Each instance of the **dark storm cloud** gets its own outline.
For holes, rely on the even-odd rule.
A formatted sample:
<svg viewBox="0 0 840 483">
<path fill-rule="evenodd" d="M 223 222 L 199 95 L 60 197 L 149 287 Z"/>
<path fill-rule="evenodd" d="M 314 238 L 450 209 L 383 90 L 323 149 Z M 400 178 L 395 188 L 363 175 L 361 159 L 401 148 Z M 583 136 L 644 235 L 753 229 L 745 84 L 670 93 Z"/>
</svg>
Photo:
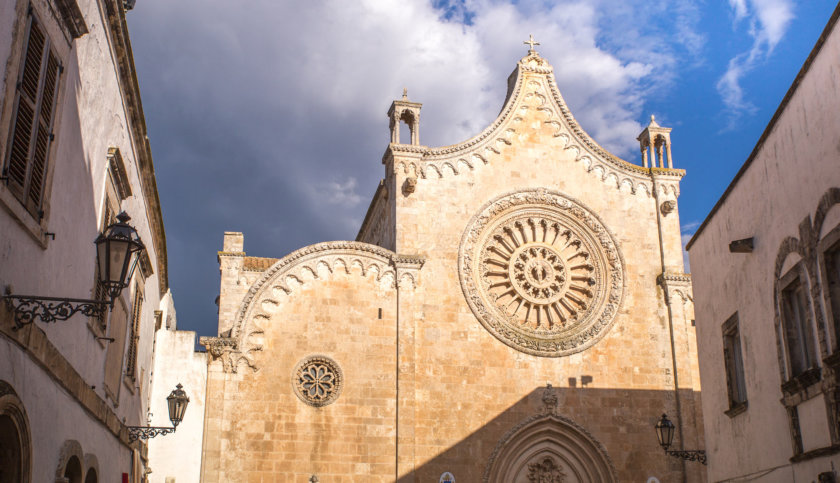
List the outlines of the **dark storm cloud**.
<svg viewBox="0 0 840 483">
<path fill-rule="evenodd" d="M 598 48 L 599 5 L 566 1 L 547 10 L 543 3 L 466 2 L 470 25 L 459 23 L 457 13 L 445 15 L 424 2 L 301 2 L 194 0 L 141 0 L 128 16 L 162 203 L 169 251 L 170 279 L 179 315 L 179 328 L 215 334 L 219 280 L 216 259 L 224 231 L 244 231 L 247 254 L 278 258 L 301 246 L 325 240 L 353 239 L 383 170 L 380 160 L 388 140 L 387 108 L 406 86 L 411 99 L 424 103 L 420 141 L 434 146 L 455 143 L 476 134 L 495 118 L 504 98 L 506 78 L 526 49 L 520 42 L 532 32 L 543 44 L 540 50 L 555 66 L 559 85 L 579 120 L 601 143 L 621 155 L 632 155 L 639 124 L 642 88 L 668 76 L 640 59 L 649 51 L 640 47 L 621 56 Z M 670 53 L 657 47 L 657 63 L 667 66 Z"/>
</svg>

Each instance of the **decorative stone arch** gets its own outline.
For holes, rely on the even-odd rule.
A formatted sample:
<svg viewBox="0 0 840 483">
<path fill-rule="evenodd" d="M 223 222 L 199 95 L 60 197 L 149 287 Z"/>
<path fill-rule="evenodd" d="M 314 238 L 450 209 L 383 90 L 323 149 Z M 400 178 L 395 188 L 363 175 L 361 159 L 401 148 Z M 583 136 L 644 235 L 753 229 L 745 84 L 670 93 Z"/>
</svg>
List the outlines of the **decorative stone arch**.
<svg viewBox="0 0 840 483">
<path fill-rule="evenodd" d="M 4 472 L 9 472 L 9 480 L 27 483 L 31 482 L 31 457 L 32 449 L 28 418 L 23 404 L 10 384 L 5 381 L 0 380 L 0 438 L 9 438 L 13 444 L 10 451 L 0 454 L 0 463 L 4 466 L 0 470 L 0 475 L 5 477 Z"/>
<path fill-rule="evenodd" d="M 579 482 L 608 483 L 618 481 L 615 468 L 603 445 L 584 429 L 569 419 L 551 412 L 533 416 L 523 421 L 505 434 L 496 446 L 488 462 L 481 482 L 529 483 L 531 481 L 547 481 L 553 483 Z M 545 479 L 529 479 L 540 476 Z"/>
<path fill-rule="evenodd" d="M 784 329 L 782 321 L 781 298 L 782 284 L 783 270 L 788 257 L 796 254 L 802 260 L 798 262 L 804 276 L 800 279 L 808 285 L 807 293 L 808 311 L 815 315 L 814 322 L 816 326 L 819 349 L 823 357 L 826 357 L 825 330 L 820 314 L 815 314 L 815 306 L 813 298 L 814 273 L 812 271 L 812 265 L 809 261 L 811 251 L 798 239 L 790 236 L 783 239 L 778 250 L 774 267 L 773 290 L 774 314 L 774 326 L 777 345 L 777 358 L 779 366 L 781 380 L 786 382 L 787 366 L 786 361 L 787 353 L 783 333 Z"/>
<path fill-rule="evenodd" d="M 814 216 L 813 232 L 816 238 L 819 238 L 822 231 L 825 220 L 828 213 L 834 205 L 840 204 L 840 188 L 834 187 L 828 189 L 821 198 Z"/>
<path fill-rule="evenodd" d="M 254 370 L 258 369 L 254 360 L 253 352 L 262 350 L 262 345 L 254 338 L 264 333 L 255 320 L 267 320 L 280 304 L 279 299 L 294 295 L 299 287 L 330 276 L 338 271 L 373 278 L 377 282 L 390 289 L 406 288 L 413 289 L 419 282 L 419 271 L 425 260 L 421 257 L 400 255 L 379 246 L 360 242 L 336 241 L 311 245 L 300 249 L 279 260 L 265 271 L 252 286 L 244 298 L 228 337 L 201 337 L 201 343 L 206 346 L 214 359 L 221 358 L 226 371 L 235 372 L 242 361 Z"/>
<path fill-rule="evenodd" d="M 832 352 L 837 352 L 840 341 L 840 327 L 836 322 L 835 307 L 832 302 L 831 292 L 828 277 L 828 266 L 826 265 L 825 252 L 831 249 L 840 239 L 840 221 L 836 224 L 831 222 L 837 221 L 840 211 L 840 188 L 833 187 L 827 190 L 821 198 L 815 213 L 812 231 L 815 245 L 813 251 L 817 267 L 815 271 L 822 274 L 822 278 L 815 280 L 819 294 L 815 294 L 815 298 L 821 298 L 826 312 L 824 317 L 827 334 L 827 338 L 831 341 Z M 840 431 L 838 431 L 838 441 L 840 441 Z M 831 217 L 827 216 L 830 212 L 834 213 Z M 827 219 L 831 226 L 826 226 Z"/>
<path fill-rule="evenodd" d="M 84 460 L 85 476 L 84 483 L 99 483 L 100 477 L 100 473 L 99 469 L 98 460 L 96 456 L 92 454 L 86 454 Z"/>
<path fill-rule="evenodd" d="M 81 444 L 75 440 L 66 440 L 60 449 L 58 464 L 56 468 L 55 479 L 55 483 L 83 483 L 85 474 L 85 456 Z"/>
</svg>

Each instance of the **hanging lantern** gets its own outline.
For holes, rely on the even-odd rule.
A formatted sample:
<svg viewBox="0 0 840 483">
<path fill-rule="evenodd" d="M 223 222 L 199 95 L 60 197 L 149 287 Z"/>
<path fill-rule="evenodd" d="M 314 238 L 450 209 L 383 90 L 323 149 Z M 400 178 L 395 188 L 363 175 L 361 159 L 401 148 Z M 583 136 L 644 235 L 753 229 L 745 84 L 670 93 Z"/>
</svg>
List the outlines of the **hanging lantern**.
<svg viewBox="0 0 840 483">
<path fill-rule="evenodd" d="M 175 428 L 183 419 L 189 401 L 188 397 L 183 389 L 180 382 L 167 398 L 168 409 L 170 420 Z"/>
<path fill-rule="evenodd" d="M 129 283 L 139 258 L 139 253 L 145 248 L 136 230 L 127 223 L 131 218 L 123 211 L 117 217 L 118 222 L 108 226 L 104 233 L 99 235 L 95 241 L 99 265 L 99 278 L 106 290 L 107 296 L 112 302 Z"/>
<path fill-rule="evenodd" d="M 655 428 L 660 446 L 667 451 L 673 440 L 675 427 L 671 421 L 667 417 L 664 413 L 655 426 Z"/>
</svg>

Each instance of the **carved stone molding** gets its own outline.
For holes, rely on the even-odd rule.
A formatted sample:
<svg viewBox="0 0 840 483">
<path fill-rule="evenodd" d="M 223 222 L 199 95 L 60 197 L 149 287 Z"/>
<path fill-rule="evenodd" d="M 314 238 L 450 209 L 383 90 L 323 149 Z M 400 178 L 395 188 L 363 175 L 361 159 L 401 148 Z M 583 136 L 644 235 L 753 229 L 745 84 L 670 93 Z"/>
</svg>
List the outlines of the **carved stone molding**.
<svg viewBox="0 0 840 483">
<path fill-rule="evenodd" d="M 204 346 L 210 354 L 213 360 L 220 360 L 223 365 L 223 371 L 236 373 L 240 362 L 244 362 L 247 366 L 256 371 L 257 367 L 254 361 L 254 357 L 253 352 L 262 351 L 262 345 L 252 344 L 245 350 L 240 350 L 237 340 L 229 337 L 199 337 L 200 344 Z"/>
<path fill-rule="evenodd" d="M 390 289 L 412 290 L 419 282 L 419 272 L 426 259 L 420 256 L 401 255 L 378 246 L 360 242 L 336 241 L 316 244 L 302 248 L 280 259 L 263 272 L 245 296 L 235 319 L 229 338 L 200 338 L 215 358 L 221 358 L 225 371 L 235 372 L 239 363 L 244 362 L 254 370 L 259 369 L 252 354 L 262 350 L 262 345 L 252 336 L 260 336 L 265 332 L 257 324 L 257 320 L 267 320 L 279 309 L 282 299 L 293 296 L 299 287 L 312 281 L 331 276 L 338 270 L 348 274 L 357 274 L 363 277 L 371 277 L 377 282 Z M 219 356 L 215 356 L 213 351 L 219 352 Z"/>
<path fill-rule="evenodd" d="M 478 135 L 460 144 L 439 148 L 431 148 L 423 146 L 390 145 L 383 162 L 390 156 L 403 157 L 395 163 L 394 169 L 408 175 L 426 179 L 440 178 L 457 175 L 474 170 L 478 166 L 488 164 L 491 158 L 513 143 L 514 135 L 522 129 L 518 125 L 528 111 L 536 111 L 543 115 L 542 123 L 555 129 L 554 137 L 562 139 L 562 150 L 571 152 L 587 171 L 597 176 L 604 182 L 634 194 L 642 192 L 650 197 L 653 189 L 652 178 L 667 179 L 672 182 L 666 188 L 678 195 L 678 181 L 685 175 L 685 170 L 662 168 L 644 168 L 618 158 L 601 147 L 584 131 L 571 114 L 556 85 L 551 65 L 536 53 L 532 53 L 520 60 L 515 73 L 515 81 L 508 94 L 505 105 L 496 120 Z"/>
<path fill-rule="evenodd" d="M 623 259 L 613 237 L 597 216 L 578 201 L 557 192 L 538 189 L 515 192 L 500 196 L 483 207 L 469 222 L 459 249 L 459 274 L 463 292 L 472 311 L 484 327 L 502 342 L 520 351 L 534 355 L 555 357 L 572 354 L 586 349 L 606 334 L 621 304 L 624 285 Z"/>
<path fill-rule="evenodd" d="M 618 481 L 615 467 L 604 446 L 585 429 L 570 419 L 555 413 L 544 412 L 526 418 L 508 431 L 499 441 L 490 456 L 481 480 L 483 483 L 515 481 L 520 481 L 517 477 L 526 476 L 530 481 L 563 482 L 563 479 L 530 480 L 531 475 L 558 478 L 562 478 L 558 460 L 562 460 L 569 470 L 584 481 L 596 481 L 609 483 Z M 545 458 L 550 459 L 552 464 L 545 464 Z"/>
<path fill-rule="evenodd" d="M 321 407 L 332 403 L 339 397 L 344 382 L 343 373 L 337 362 L 325 355 L 312 355 L 301 360 L 294 369 L 292 377 L 292 383 L 296 396 L 306 404 L 315 407 Z"/>
<path fill-rule="evenodd" d="M 528 480 L 532 483 L 562 483 L 566 481 L 566 476 L 561 466 L 551 456 L 543 456 L 538 461 L 528 464 Z"/>
<path fill-rule="evenodd" d="M 657 276 L 657 282 L 663 289 L 666 303 L 670 304 L 674 299 L 674 295 L 678 295 L 683 302 L 693 302 L 693 295 L 692 291 L 691 278 L 690 274 L 667 272 Z"/>
</svg>

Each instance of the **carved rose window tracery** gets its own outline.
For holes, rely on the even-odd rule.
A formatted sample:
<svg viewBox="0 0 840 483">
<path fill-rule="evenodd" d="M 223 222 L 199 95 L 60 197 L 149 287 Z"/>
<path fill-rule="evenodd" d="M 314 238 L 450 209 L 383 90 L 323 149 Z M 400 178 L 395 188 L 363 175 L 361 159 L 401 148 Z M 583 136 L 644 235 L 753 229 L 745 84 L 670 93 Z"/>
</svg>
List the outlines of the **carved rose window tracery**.
<svg viewBox="0 0 840 483">
<path fill-rule="evenodd" d="M 304 402 L 312 406 L 320 407 L 332 403 L 339 395 L 342 387 L 343 379 L 341 369 L 335 361 L 325 356 L 311 356 L 299 362 L 294 372 L 293 385 L 296 395 Z"/>
<path fill-rule="evenodd" d="M 596 216 L 577 202 L 560 194 L 543 190 L 532 190 L 506 195 L 490 203 L 471 221 L 461 245 L 459 261 L 461 282 L 469 305 L 482 324 L 498 338 L 510 346 L 534 355 L 555 356 L 570 354 L 584 349 L 603 336 L 617 312 L 623 289 L 623 269 L 621 257 L 612 236 Z"/>
</svg>

